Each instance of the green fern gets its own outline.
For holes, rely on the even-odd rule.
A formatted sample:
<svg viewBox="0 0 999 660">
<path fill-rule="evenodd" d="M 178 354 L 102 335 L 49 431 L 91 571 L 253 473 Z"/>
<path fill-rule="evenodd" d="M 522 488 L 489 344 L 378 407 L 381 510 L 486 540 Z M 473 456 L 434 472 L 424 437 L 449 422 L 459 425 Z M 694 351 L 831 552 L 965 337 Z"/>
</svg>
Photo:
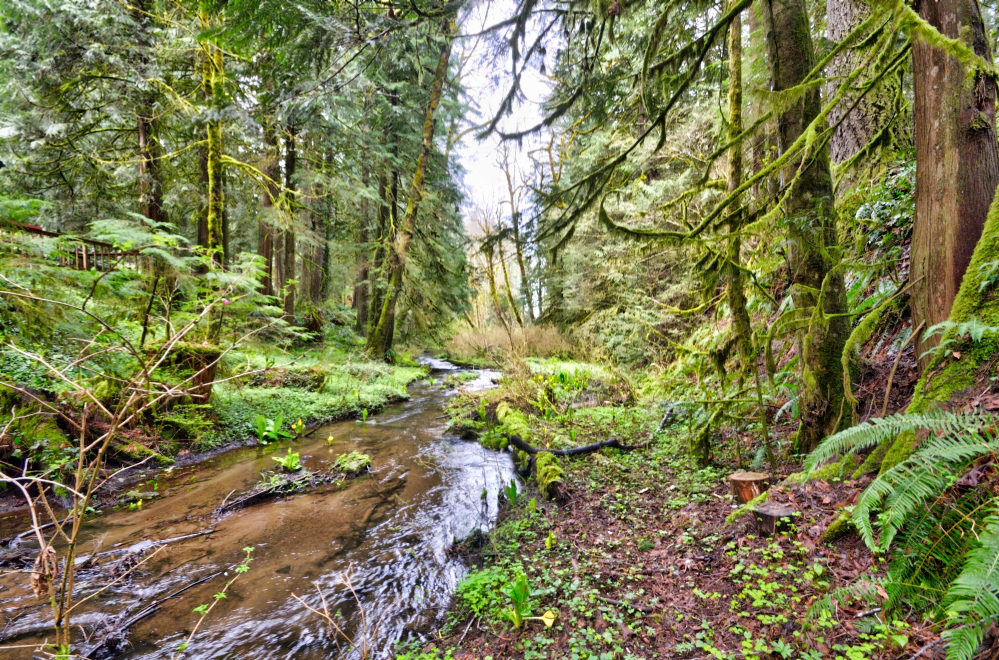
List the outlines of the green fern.
<svg viewBox="0 0 999 660">
<path fill-rule="evenodd" d="M 891 608 L 906 606 L 928 611 L 947 622 L 948 659 L 969 660 L 974 656 L 988 628 L 999 618 L 999 503 L 991 491 L 972 478 L 955 487 L 982 459 L 999 454 L 999 440 L 995 434 L 996 419 L 989 415 L 937 411 L 918 415 L 898 415 L 861 424 L 828 438 L 807 460 L 809 473 L 829 458 L 850 454 L 908 432 L 926 436 L 915 453 L 874 480 L 859 498 L 851 518 L 863 540 L 873 552 L 893 552 L 884 584 Z"/>
<path fill-rule="evenodd" d="M 962 572 L 953 582 L 944 601 L 949 616 L 956 620 L 964 620 L 964 624 L 945 631 L 942 636 L 947 640 L 948 658 L 961 659 L 973 657 L 977 652 L 989 627 L 999 618 L 999 549 L 999 508 L 994 505 L 990 514 L 985 520 L 985 531 L 979 535 L 979 545 L 967 556 Z"/>
<path fill-rule="evenodd" d="M 926 431 L 930 433 L 958 433 L 979 421 L 979 417 L 969 413 L 960 414 L 938 411 L 929 411 L 921 414 L 897 414 L 882 418 L 875 418 L 828 437 L 811 453 L 806 462 L 806 473 L 810 475 L 817 467 L 832 459 L 849 455 L 893 439 L 900 434 L 907 432 Z"/>
</svg>

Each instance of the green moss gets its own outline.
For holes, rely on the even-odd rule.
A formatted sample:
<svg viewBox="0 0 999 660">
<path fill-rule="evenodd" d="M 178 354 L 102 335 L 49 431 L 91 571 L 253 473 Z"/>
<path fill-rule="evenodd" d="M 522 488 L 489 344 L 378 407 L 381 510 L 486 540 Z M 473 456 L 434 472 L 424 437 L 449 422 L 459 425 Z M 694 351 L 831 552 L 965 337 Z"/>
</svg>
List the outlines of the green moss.
<svg viewBox="0 0 999 660">
<path fill-rule="evenodd" d="M 852 476 L 853 479 L 859 479 L 861 476 L 878 471 L 883 460 L 890 447 L 886 443 L 876 447 L 874 451 L 870 453 L 857 469 Z"/>
<path fill-rule="evenodd" d="M 859 462 L 855 456 L 850 456 L 841 461 L 834 462 L 821 466 L 814 470 L 809 480 L 820 480 L 837 482 L 850 478 L 858 466 Z M 804 472 L 799 472 L 791 475 L 784 481 L 784 485 L 802 485 L 806 480 Z"/>
<path fill-rule="evenodd" d="M 371 464 L 371 459 L 369 455 L 358 451 L 350 451 L 352 452 L 342 454 L 335 459 L 334 464 L 336 468 L 350 475 L 356 475 L 370 468 Z"/>
<path fill-rule="evenodd" d="M 360 415 L 362 411 L 375 412 L 391 402 L 406 399 L 406 384 L 423 376 L 426 372 L 421 368 L 377 366 L 371 369 L 354 363 L 330 368 L 320 392 L 294 387 L 217 387 L 213 397 L 213 408 L 219 420 L 219 429 L 202 437 L 203 444 L 220 445 L 244 439 L 255 434 L 253 421 L 258 414 L 272 419 L 280 415 L 287 420 L 303 419 L 308 422 L 324 423 Z"/>
<path fill-rule="evenodd" d="M 823 533 L 821 537 L 822 541 L 828 543 L 840 538 L 855 531 L 855 527 L 852 518 L 850 510 L 843 510 L 840 514 L 827 528 Z"/>
<path fill-rule="evenodd" d="M 548 452 L 542 452 L 536 455 L 535 462 L 535 474 L 539 490 L 543 496 L 550 499 L 556 495 L 558 485 L 564 483 L 565 473 L 556 456 Z"/>
<path fill-rule="evenodd" d="M 904 432 L 898 436 L 887 451 L 882 461 L 879 474 L 883 474 L 909 457 L 915 451 L 917 444 L 917 438 L 915 434 L 911 432 Z"/>
</svg>

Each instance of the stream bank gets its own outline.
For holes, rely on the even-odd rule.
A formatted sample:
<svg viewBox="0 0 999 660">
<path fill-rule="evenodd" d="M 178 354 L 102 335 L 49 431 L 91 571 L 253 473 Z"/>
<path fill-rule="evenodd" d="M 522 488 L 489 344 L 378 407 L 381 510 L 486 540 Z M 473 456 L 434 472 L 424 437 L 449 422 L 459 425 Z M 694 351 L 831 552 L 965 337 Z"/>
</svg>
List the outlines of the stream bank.
<svg viewBox="0 0 999 660">
<path fill-rule="evenodd" d="M 845 481 L 833 471 L 804 484 L 789 478 L 770 487 L 770 499 L 797 511 L 786 531 L 762 538 L 750 514 L 740 514 L 725 480 L 733 470 L 719 463 L 700 468 L 689 449 L 699 426 L 681 407 L 664 407 L 628 397 L 627 385 L 597 365 L 536 360 L 507 368 L 498 388 L 455 398 L 448 407 L 456 423 L 492 446 L 510 429 L 508 410 L 518 411 L 518 423 L 536 447 L 569 448 L 615 438 L 639 447 L 631 451 L 609 448 L 588 455 L 553 457 L 564 473 L 559 502 L 545 501 L 533 479 L 485 542 L 466 557 L 476 567 L 460 583 L 444 635 L 433 643 L 412 645 L 401 660 L 537 660 L 551 658 L 616 660 L 714 658 L 884 659 L 910 656 L 939 638 L 928 622 L 883 613 L 885 595 L 873 586 L 885 563 L 872 556 L 856 535 L 822 536 L 832 522 L 855 503 L 866 482 Z M 519 582 L 527 587 L 522 607 L 511 595 Z M 558 615 L 551 628 L 538 618 L 550 610 Z M 798 466 L 788 463 L 779 480 Z"/>
<path fill-rule="evenodd" d="M 382 414 L 362 422 L 341 422 L 323 426 L 300 440 L 224 451 L 199 464 L 165 470 L 148 486 L 162 495 L 132 510 L 111 511 L 88 522 L 80 552 L 81 556 L 129 547 L 141 542 L 176 539 L 128 576 L 94 598 L 74 620 L 89 632 L 112 623 L 112 616 L 126 618 L 160 598 L 209 576 L 131 627 L 121 648 L 106 652 L 106 657 L 169 658 L 199 619 L 192 609 L 213 599 L 241 561 L 244 547 L 253 547 L 253 563 L 216 606 L 182 657 L 189 658 L 243 657 L 350 658 L 360 655 L 352 647 L 366 645 L 379 657 L 390 657 L 396 643 L 438 625 L 465 566 L 447 552 L 456 538 L 490 528 L 497 515 L 500 489 L 514 477 L 510 458 L 447 434 L 443 408 L 451 392 L 428 381 L 412 385 L 408 401 L 388 405 Z M 350 481 L 324 485 L 302 494 L 266 501 L 216 518 L 212 513 L 231 493 L 248 490 L 287 448 L 300 453 L 304 467 L 319 471 L 340 454 L 357 450 L 372 457 L 372 473 Z M 39 643 L 51 614 L 17 574 L 0 577 L 0 614 L 6 645 Z M 106 564 L 80 572 L 77 600 L 109 584 Z M 345 634 L 338 633 L 304 608 L 292 594 L 321 609 L 320 591 Z M 482 372 L 465 387 L 488 387 L 494 374 Z M 30 657 L 30 652 L 0 651 L 0 657 Z M 344 582 L 349 573 L 353 594 Z"/>
</svg>

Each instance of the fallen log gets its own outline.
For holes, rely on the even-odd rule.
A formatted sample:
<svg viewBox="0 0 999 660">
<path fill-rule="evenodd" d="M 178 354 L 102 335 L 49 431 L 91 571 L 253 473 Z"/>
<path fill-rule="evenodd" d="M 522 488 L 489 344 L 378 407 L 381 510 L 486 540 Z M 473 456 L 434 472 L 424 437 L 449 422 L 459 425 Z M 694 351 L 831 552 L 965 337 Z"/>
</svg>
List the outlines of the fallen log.
<svg viewBox="0 0 999 660">
<path fill-rule="evenodd" d="M 535 448 L 529 445 L 516 434 L 507 436 L 510 444 L 522 451 L 530 455 L 534 455 L 542 452 L 560 456 L 578 455 L 590 453 L 597 451 L 604 448 L 613 448 L 628 451 L 644 448 L 649 443 L 644 443 L 637 445 L 626 445 L 622 444 L 616 439 L 611 439 L 588 445 L 566 449 Z"/>
</svg>

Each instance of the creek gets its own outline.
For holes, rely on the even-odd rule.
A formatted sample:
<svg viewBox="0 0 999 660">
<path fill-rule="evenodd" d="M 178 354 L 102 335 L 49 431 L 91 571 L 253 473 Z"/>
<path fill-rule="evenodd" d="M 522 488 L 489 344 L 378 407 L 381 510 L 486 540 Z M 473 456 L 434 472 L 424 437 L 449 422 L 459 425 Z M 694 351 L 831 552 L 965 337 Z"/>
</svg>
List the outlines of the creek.
<svg viewBox="0 0 999 660">
<path fill-rule="evenodd" d="M 466 568 L 447 552 L 455 540 L 495 524 L 502 488 L 515 477 L 510 457 L 447 433 L 443 407 L 452 392 L 420 381 L 409 388 L 410 398 L 363 422 L 348 421 L 320 427 L 300 440 L 229 450 L 198 464 L 162 471 L 139 490 L 155 489 L 159 496 L 135 510 L 106 511 L 86 524 L 79 556 L 215 530 L 170 543 L 130 575 L 85 604 L 73 623 L 90 632 L 120 612 L 125 619 L 152 602 L 206 577 L 212 577 L 169 600 L 129 629 L 124 650 L 102 657 L 170 658 L 198 620 L 193 608 L 211 601 L 233 575 L 246 546 L 253 546 L 253 562 L 210 613 L 182 658 L 360 658 L 346 638 L 372 648 L 372 658 L 391 657 L 396 643 L 437 627 Z M 213 512 L 231 493 L 249 490 L 290 446 L 301 454 L 304 467 L 322 472 L 337 455 L 354 450 L 369 454 L 372 461 L 371 474 L 292 496 L 261 502 L 213 520 Z M 51 616 L 47 604 L 32 595 L 24 574 L 0 576 L 0 616 L 5 644 L 33 644 Z M 339 635 L 292 597 L 295 593 L 316 609 L 323 609 L 317 586 L 346 635 Z M 76 600 L 112 581 L 106 571 L 81 571 Z M 497 374 L 484 371 L 463 387 L 486 388 Z M 30 649 L 0 651 L 2 658 L 31 658 Z M 453 365 L 432 360 L 431 370 L 454 370 Z M 353 592 L 344 583 L 348 571 Z"/>
</svg>

